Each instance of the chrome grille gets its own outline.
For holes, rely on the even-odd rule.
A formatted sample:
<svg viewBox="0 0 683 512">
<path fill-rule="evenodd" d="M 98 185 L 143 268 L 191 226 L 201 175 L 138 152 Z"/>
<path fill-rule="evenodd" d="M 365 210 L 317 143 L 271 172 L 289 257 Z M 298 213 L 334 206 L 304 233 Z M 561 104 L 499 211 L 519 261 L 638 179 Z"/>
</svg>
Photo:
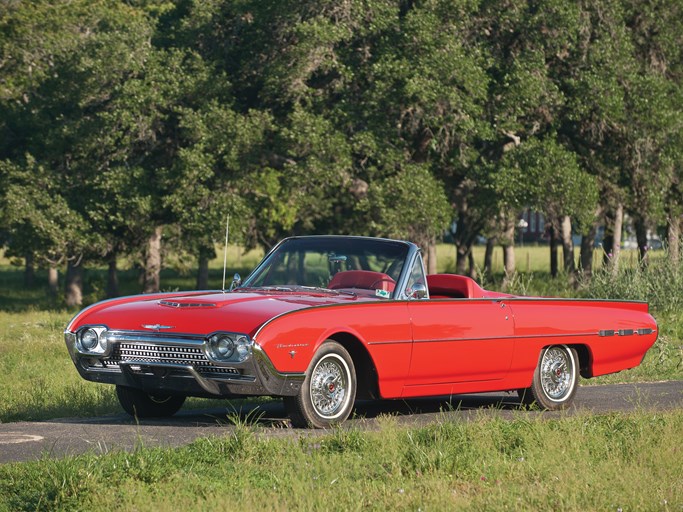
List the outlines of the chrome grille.
<svg viewBox="0 0 683 512">
<path fill-rule="evenodd" d="M 183 366 L 191 365 L 201 373 L 226 374 L 239 374 L 237 369 L 220 367 L 211 362 L 200 347 L 178 346 L 172 346 L 148 343 L 127 343 L 123 342 L 115 344 L 110 357 L 102 361 L 105 367 L 118 367 L 120 362 L 133 362 L 144 366 L 145 363 L 158 363 Z"/>
</svg>

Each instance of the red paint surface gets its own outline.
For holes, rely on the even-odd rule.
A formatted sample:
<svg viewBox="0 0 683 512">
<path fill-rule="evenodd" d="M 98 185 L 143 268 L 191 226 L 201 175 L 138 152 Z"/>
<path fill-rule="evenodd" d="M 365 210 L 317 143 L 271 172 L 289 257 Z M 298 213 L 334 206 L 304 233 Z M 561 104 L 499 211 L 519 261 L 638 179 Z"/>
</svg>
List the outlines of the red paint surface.
<svg viewBox="0 0 683 512">
<path fill-rule="evenodd" d="M 529 387 L 542 347 L 562 344 L 583 347 L 589 356 L 588 369 L 593 376 L 610 373 L 637 366 L 657 338 L 657 328 L 644 303 L 518 298 L 471 287 L 469 291 L 479 299 L 437 299 L 421 301 L 392 301 L 330 293 L 256 292 L 160 294 L 125 298 L 100 303 L 80 313 L 68 327 L 72 332 L 82 325 L 105 325 L 111 329 L 144 331 L 143 325 L 158 324 L 171 327 L 163 332 L 206 334 L 219 330 L 248 334 L 260 345 L 280 372 L 305 372 L 319 345 L 331 337 L 359 343 L 369 355 L 376 369 L 381 395 L 386 398 L 503 390 Z M 650 335 L 599 336 L 599 330 L 654 329 Z M 438 284 L 446 294 L 451 277 L 430 276 L 430 284 Z M 194 308 L 170 307 L 160 304 L 161 300 L 193 304 Z"/>
</svg>

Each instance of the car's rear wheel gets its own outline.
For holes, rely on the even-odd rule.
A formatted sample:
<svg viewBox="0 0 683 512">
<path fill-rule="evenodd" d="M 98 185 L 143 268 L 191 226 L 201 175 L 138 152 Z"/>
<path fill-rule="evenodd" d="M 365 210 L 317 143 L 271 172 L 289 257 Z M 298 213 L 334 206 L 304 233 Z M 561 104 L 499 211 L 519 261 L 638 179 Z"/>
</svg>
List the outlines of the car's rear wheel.
<svg viewBox="0 0 683 512">
<path fill-rule="evenodd" d="M 357 387 L 355 369 L 352 358 L 344 347 L 335 341 L 328 340 L 319 348 L 309 366 L 304 382 L 298 395 L 284 398 L 284 403 L 293 426 L 300 427 L 326 428 L 342 422 L 347 419 L 351 412 L 354 404 Z"/>
<path fill-rule="evenodd" d="M 558 410 L 567 408 L 572 402 L 578 386 L 579 374 L 579 361 L 575 349 L 561 344 L 543 349 L 540 355 L 538 364 L 535 370 L 531 387 L 517 390 L 522 403 L 529 405 L 534 403 L 545 410 Z"/>
<path fill-rule="evenodd" d="M 116 390 L 118 399 L 123 409 L 130 415 L 140 418 L 169 417 L 175 414 L 182 406 L 186 398 L 185 396 L 181 395 L 158 393 L 148 393 L 139 389 L 121 385 L 117 385 Z"/>
</svg>

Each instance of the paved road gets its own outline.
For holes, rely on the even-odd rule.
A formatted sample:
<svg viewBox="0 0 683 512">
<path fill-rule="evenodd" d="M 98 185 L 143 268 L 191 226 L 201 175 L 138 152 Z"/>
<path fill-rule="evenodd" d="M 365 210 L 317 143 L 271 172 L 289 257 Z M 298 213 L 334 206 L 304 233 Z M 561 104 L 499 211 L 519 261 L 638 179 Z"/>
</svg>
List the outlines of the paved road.
<svg viewBox="0 0 683 512">
<path fill-rule="evenodd" d="M 228 407 L 182 411 L 172 418 L 160 420 L 144 420 L 137 423 L 125 414 L 94 418 L 71 418 L 37 422 L 0 423 L 0 463 L 34 460 L 46 457 L 60 457 L 88 452 L 103 453 L 118 449 L 130 450 L 140 445 L 148 447 L 174 447 L 188 444 L 198 437 L 221 436 L 229 433 L 235 428 L 229 417 L 236 413 Z M 512 417 L 518 409 L 515 394 L 491 393 L 477 395 L 461 395 L 448 398 L 401 401 L 361 402 L 356 405 L 356 418 L 347 422 L 348 426 L 371 429 L 377 427 L 376 417 L 381 414 L 394 414 L 402 425 L 422 425 L 439 419 L 464 420 L 476 414 L 493 414 Z M 614 411 L 683 409 L 683 381 L 656 383 L 589 386 L 579 388 L 573 407 L 568 413 L 598 413 Z M 253 422 L 257 417 L 258 431 L 265 436 L 297 437 L 303 435 L 317 435 L 322 432 L 289 428 L 281 401 L 269 403 L 244 407 L 240 413 L 242 420 Z M 521 414 L 542 414 L 552 417 L 567 413 L 525 412 Z"/>
</svg>

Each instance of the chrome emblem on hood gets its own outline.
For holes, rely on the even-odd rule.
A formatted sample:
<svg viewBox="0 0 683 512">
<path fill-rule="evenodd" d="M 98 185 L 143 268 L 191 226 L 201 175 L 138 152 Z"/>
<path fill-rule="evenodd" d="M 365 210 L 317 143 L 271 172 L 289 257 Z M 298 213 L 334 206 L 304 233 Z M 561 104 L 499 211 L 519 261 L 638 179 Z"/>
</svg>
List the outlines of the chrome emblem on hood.
<svg viewBox="0 0 683 512">
<path fill-rule="evenodd" d="M 146 329 L 150 329 L 155 331 L 158 332 L 163 329 L 171 329 L 175 326 L 169 326 L 157 324 L 143 324 L 140 326 Z"/>
<path fill-rule="evenodd" d="M 200 308 L 209 307 L 211 308 L 216 307 L 216 303 L 205 303 L 199 302 L 195 303 L 189 302 L 181 302 L 161 300 L 158 303 L 163 306 L 177 308 Z"/>
</svg>

